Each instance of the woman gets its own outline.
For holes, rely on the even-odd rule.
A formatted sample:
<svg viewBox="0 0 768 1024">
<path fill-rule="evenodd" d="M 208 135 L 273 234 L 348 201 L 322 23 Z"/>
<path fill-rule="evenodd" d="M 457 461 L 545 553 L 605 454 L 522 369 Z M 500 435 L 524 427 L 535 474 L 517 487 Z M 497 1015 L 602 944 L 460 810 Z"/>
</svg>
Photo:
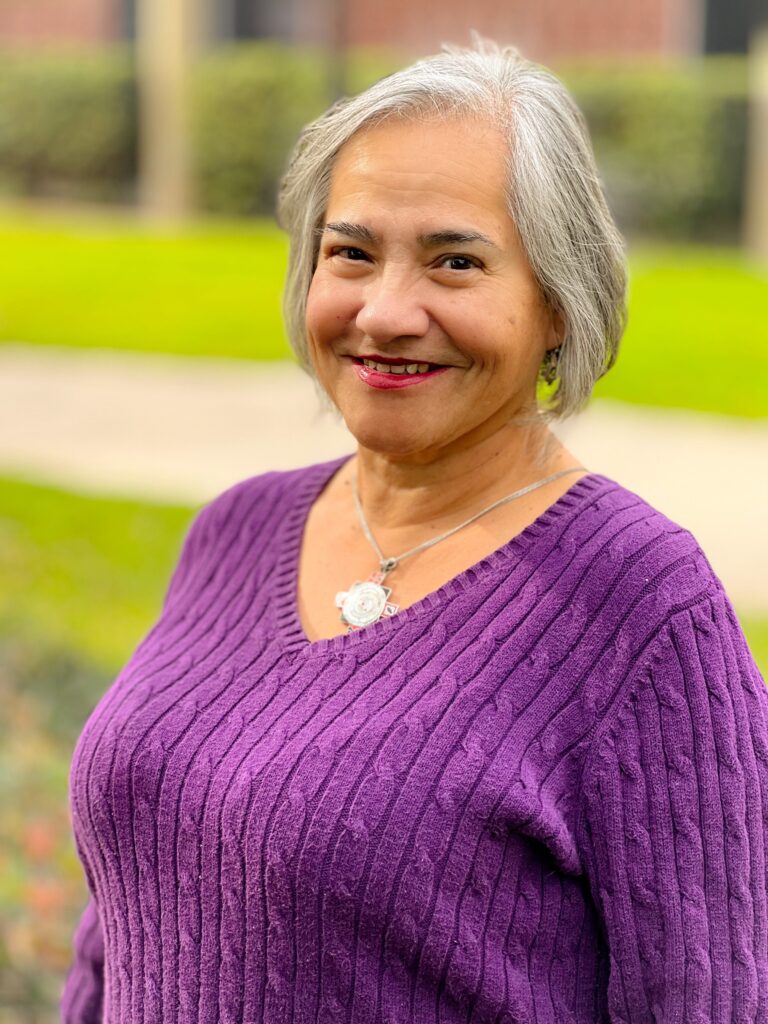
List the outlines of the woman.
<svg viewBox="0 0 768 1024">
<path fill-rule="evenodd" d="M 547 426 L 584 405 L 596 380 L 613 364 L 625 319 L 623 248 L 604 201 L 582 119 L 560 82 L 511 51 L 481 43 L 424 60 L 333 108 L 303 132 L 283 183 L 279 212 L 292 241 L 285 317 L 298 356 L 357 438 L 356 453 L 328 463 L 246 479 L 205 506 L 190 529 L 159 620 L 91 715 L 75 748 L 70 782 L 73 829 L 92 897 L 75 937 L 76 958 L 62 995 L 66 1022 L 309 1022 L 553 1022 L 768 1021 L 768 906 L 766 898 L 768 695 L 724 589 L 692 536 L 614 480 L 582 465 Z"/>
</svg>

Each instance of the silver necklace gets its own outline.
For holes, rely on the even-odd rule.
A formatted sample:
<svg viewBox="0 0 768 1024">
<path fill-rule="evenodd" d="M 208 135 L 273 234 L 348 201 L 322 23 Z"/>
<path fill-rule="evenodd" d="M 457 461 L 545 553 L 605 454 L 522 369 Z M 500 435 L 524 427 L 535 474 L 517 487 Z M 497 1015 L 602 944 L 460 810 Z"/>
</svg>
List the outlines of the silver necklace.
<svg viewBox="0 0 768 1024">
<path fill-rule="evenodd" d="M 500 499 L 442 535 L 427 541 L 395 557 L 386 557 L 375 540 L 365 518 L 358 493 L 356 475 L 352 480 L 353 495 L 357 514 L 361 527 L 379 557 L 379 569 L 374 571 L 366 581 L 357 581 L 346 591 L 336 593 L 335 604 L 341 611 L 340 619 L 348 625 L 347 632 L 367 626 L 382 618 L 392 616 L 399 610 L 399 606 L 389 601 L 391 588 L 382 585 L 386 577 L 405 559 L 447 538 L 492 510 L 568 473 L 585 470 L 587 467 L 579 466 L 560 471 L 524 487 L 513 493 Z"/>
</svg>

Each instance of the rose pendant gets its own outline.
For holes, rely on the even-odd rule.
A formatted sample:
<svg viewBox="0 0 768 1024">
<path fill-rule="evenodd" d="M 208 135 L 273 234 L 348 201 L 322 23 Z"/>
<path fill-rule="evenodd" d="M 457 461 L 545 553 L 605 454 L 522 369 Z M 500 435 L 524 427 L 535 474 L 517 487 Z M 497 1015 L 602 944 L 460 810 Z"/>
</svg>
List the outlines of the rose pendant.
<svg viewBox="0 0 768 1024">
<path fill-rule="evenodd" d="M 392 588 L 382 586 L 380 581 L 384 576 L 380 573 L 374 573 L 368 580 L 354 582 L 348 591 L 341 591 L 336 594 L 335 603 L 341 610 L 341 620 L 348 625 L 348 632 L 370 625 L 382 618 L 394 615 L 398 610 L 399 606 L 388 601 Z"/>
</svg>

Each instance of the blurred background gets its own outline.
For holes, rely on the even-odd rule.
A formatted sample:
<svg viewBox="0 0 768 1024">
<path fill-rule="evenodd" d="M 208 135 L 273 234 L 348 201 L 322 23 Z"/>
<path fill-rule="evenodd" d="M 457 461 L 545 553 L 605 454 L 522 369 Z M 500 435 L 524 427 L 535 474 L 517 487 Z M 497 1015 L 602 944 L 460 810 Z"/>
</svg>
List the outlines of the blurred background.
<svg viewBox="0 0 768 1024">
<path fill-rule="evenodd" d="M 598 384 L 591 407 L 557 431 L 586 465 L 629 486 L 696 535 L 731 597 L 763 675 L 768 675 L 768 542 L 765 531 L 768 424 L 768 0 L 472 0 L 388 0 L 0 0 L 0 878 L 0 1024 L 54 1022 L 62 978 L 70 965 L 72 931 L 88 895 L 70 831 L 67 786 L 72 747 L 89 713 L 154 621 L 194 510 L 232 483 L 259 472 L 331 458 L 354 447 L 342 424 L 320 411 L 314 390 L 292 361 L 281 326 L 280 293 L 288 248 L 272 217 L 278 179 L 298 130 L 330 103 L 448 42 L 468 44 L 472 28 L 552 67 L 571 88 L 587 117 L 611 207 L 628 241 L 631 272 L 630 324 L 616 367 Z"/>
</svg>

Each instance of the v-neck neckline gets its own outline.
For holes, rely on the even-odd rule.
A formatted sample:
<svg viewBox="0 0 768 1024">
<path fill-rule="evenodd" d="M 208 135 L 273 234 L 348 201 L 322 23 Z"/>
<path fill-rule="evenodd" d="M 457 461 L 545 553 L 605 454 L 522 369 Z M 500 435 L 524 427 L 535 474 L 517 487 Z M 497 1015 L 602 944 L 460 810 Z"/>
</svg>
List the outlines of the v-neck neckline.
<svg viewBox="0 0 768 1024">
<path fill-rule="evenodd" d="M 336 459 L 307 467 L 276 539 L 278 546 L 273 604 L 277 628 L 277 636 L 284 650 L 291 653 L 303 652 L 306 656 L 340 653 L 399 629 L 410 620 L 447 602 L 473 584 L 479 576 L 496 572 L 536 538 L 549 525 L 577 506 L 583 498 L 608 481 L 602 474 L 590 473 L 580 478 L 530 524 L 499 547 L 428 594 L 392 615 L 352 632 L 309 640 L 298 613 L 298 577 L 302 543 L 311 508 L 340 469 L 353 457 L 352 453 Z"/>
</svg>

